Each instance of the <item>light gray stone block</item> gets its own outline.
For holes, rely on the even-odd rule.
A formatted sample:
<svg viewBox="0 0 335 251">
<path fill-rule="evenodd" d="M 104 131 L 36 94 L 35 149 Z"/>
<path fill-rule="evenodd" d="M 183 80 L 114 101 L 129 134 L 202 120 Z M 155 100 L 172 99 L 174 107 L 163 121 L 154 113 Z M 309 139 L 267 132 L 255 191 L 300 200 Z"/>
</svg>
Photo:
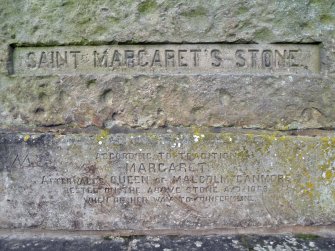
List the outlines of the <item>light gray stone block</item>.
<svg viewBox="0 0 335 251">
<path fill-rule="evenodd" d="M 2 227 L 13 228 L 20 227 L 29 228 L 98 230 L 127 229 L 200 229 L 234 227 L 327 224 L 334 218 L 334 137 L 320 137 L 277 135 L 262 133 L 223 132 L 219 133 L 197 131 L 174 133 L 150 133 L 116 134 L 109 135 L 104 131 L 98 135 L 73 135 L 34 134 L 30 135 L 1 134 L 1 222 Z"/>
</svg>

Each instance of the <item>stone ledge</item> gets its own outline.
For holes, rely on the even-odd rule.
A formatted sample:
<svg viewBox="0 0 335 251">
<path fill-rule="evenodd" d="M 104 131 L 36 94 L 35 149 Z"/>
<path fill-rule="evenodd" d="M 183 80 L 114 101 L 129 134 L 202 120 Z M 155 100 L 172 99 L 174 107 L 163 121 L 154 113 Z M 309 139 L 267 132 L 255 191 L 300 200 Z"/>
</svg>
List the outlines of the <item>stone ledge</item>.
<svg viewBox="0 0 335 251">
<path fill-rule="evenodd" d="M 99 250 L 162 250 L 166 251 L 179 250 L 244 250 L 248 251 L 253 250 L 316 250 L 330 250 L 335 249 L 335 239 L 331 237 L 324 237 L 308 234 L 299 234 L 295 235 L 289 234 L 283 235 L 224 235 L 188 236 L 141 236 L 96 238 L 82 237 L 75 238 L 71 237 L 63 238 L 40 237 L 32 238 L 18 238 L 15 236 L 4 238 L 0 236 L 0 250 L 40 251 L 41 250 L 56 251 L 79 250 L 84 251 L 88 250 L 92 251 Z"/>
</svg>

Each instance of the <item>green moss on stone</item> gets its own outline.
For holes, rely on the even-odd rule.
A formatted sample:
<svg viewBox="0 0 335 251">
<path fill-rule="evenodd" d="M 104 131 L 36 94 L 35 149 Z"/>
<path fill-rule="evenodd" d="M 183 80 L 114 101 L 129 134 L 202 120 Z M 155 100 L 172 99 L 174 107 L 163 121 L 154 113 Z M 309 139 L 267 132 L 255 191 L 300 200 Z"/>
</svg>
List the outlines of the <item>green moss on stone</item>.
<svg viewBox="0 0 335 251">
<path fill-rule="evenodd" d="M 138 6 L 138 11 L 141 13 L 145 13 L 150 12 L 155 9 L 156 9 L 157 5 L 156 1 L 154 0 L 148 0 L 141 2 Z"/>
<path fill-rule="evenodd" d="M 324 14 L 326 15 L 322 15 L 320 18 L 320 21 L 324 24 L 334 24 L 335 22 L 335 17 L 330 15 Z"/>
<path fill-rule="evenodd" d="M 245 146 L 241 147 L 243 148 L 242 150 L 236 153 L 236 155 L 239 159 L 240 160 L 245 161 L 249 160 L 250 156 L 249 152 L 246 148 Z"/>
<path fill-rule="evenodd" d="M 266 28 L 263 28 L 255 32 L 254 36 L 257 40 L 261 40 L 261 41 L 265 40 L 269 40 L 271 39 L 273 35 L 272 31 Z"/>
<path fill-rule="evenodd" d="M 242 5 L 239 9 L 238 7 L 238 12 L 236 12 L 240 15 L 247 13 L 249 10 L 247 7 L 243 6 Z"/>
<path fill-rule="evenodd" d="M 194 17 L 203 16 L 207 15 L 207 11 L 204 7 L 200 6 L 197 7 L 192 9 L 184 12 L 180 14 L 186 17 Z"/>
<path fill-rule="evenodd" d="M 329 138 L 331 137 L 322 137 L 321 140 L 322 148 L 324 151 L 328 151 L 334 149 L 335 149 L 335 137 Z"/>
<path fill-rule="evenodd" d="M 160 137 L 158 134 L 154 133 L 147 133 L 146 136 L 152 141 L 157 142 L 160 138 Z"/>
<path fill-rule="evenodd" d="M 296 234 L 295 236 L 297 239 L 306 240 L 315 240 L 319 238 L 319 236 L 314 234 L 310 234 L 298 233 L 300 234 Z"/>
<path fill-rule="evenodd" d="M 262 141 L 263 139 L 262 150 L 263 150 L 262 153 L 267 153 L 272 145 L 274 145 L 272 144 L 278 140 L 278 139 L 276 135 L 274 134 L 270 135 L 264 134 L 265 135 L 261 135 Z"/>
<path fill-rule="evenodd" d="M 98 142 L 102 140 L 106 139 L 109 133 L 109 131 L 107 130 L 101 130 L 100 134 L 96 137 L 96 139 Z"/>
</svg>

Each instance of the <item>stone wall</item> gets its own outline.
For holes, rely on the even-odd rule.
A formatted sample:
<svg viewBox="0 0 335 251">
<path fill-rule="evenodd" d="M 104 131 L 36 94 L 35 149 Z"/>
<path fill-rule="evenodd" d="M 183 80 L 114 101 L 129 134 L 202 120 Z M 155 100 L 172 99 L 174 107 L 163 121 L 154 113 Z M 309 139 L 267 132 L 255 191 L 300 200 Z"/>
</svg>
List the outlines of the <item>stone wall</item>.
<svg viewBox="0 0 335 251">
<path fill-rule="evenodd" d="M 0 229 L 93 230 L 203 230 L 237 227 L 279 227 L 333 224 L 335 217 L 335 80 L 335 1 L 300 0 L 296 1 L 169 1 L 155 0 L 133 1 L 83 1 L 67 0 L 32 1 L 5 1 L 0 11 Z"/>
</svg>

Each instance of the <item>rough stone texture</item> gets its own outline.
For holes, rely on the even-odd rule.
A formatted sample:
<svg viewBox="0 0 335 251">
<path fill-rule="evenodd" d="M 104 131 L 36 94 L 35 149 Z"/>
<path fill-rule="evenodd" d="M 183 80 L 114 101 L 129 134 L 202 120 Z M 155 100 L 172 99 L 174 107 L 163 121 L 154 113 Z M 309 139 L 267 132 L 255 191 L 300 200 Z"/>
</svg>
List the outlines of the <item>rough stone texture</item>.
<svg viewBox="0 0 335 251">
<path fill-rule="evenodd" d="M 123 250 L 127 251 L 144 250 L 162 250 L 166 251 L 175 250 L 194 250 L 233 251 L 237 250 L 246 251 L 254 250 L 256 251 L 279 250 L 306 251 L 322 251 L 335 249 L 335 242 L 333 238 L 329 237 L 323 237 L 315 235 L 308 235 L 301 234 L 297 235 L 258 236 L 256 235 L 208 236 L 146 236 L 118 237 L 92 238 L 63 238 L 48 238 L 44 237 L 24 238 L 17 236 L 6 238 L 0 237 L 0 250 L 41 251 L 39 250 L 58 251 L 71 251 L 80 250 L 84 251 L 113 250 Z"/>
<path fill-rule="evenodd" d="M 335 99 L 335 86 L 331 79 L 324 79 L 319 76 L 312 77 L 296 76 L 225 76 L 220 78 L 213 76 L 193 76 L 189 77 L 175 76 L 163 76 L 151 77 L 145 76 L 129 77 L 89 76 L 69 76 L 38 78 L 27 77 L 23 81 L 15 78 L 10 81 L 6 82 L 7 90 L 0 93 L 3 106 L 1 125 L 5 127 L 13 126 L 22 127 L 50 126 L 63 125 L 71 127 L 84 127 L 93 126 L 111 128 L 115 125 L 138 128 L 145 128 L 169 126 L 189 126 L 196 125 L 220 127 L 225 126 L 288 129 L 328 127 L 333 127 L 335 119 L 334 105 Z"/>
<path fill-rule="evenodd" d="M 263 1 L 222 0 L 210 1 L 117 0 L 113 1 L 66 0 L 38 1 L 0 0 L 0 168 L 0 228 L 81 229 L 99 230 L 128 229 L 207 229 L 226 226 L 246 227 L 333 224 L 335 217 L 334 163 L 335 91 L 335 6 L 334 0 Z M 274 43 L 299 45 L 305 43 L 320 47 L 320 56 L 316 64 L 320 64 L 320 71 L 304 73 L 284 74 L 274 71 L 266 74 L 239 72 L 228 73 L 150 74 L 143 72 L 124 74 L 67 73 L 57 72 L 44 76 L 26 76 L 12 72 L 12 54 L 15 49 L 24 47 L 107 46 L 125 44 L 138 46 L 159 44 L 168 46 L 173 43 L 218 44 L 259 44 L 263 46 Z M 110 176 L 125 176 L 125 164 L 148 165 L 171 162 L 197 165 L 198 171 L 187 171 L 188 180 L 176 181 L 183 198 L 198 198 L 199 191 L 186 190 L 196 178 L 200 179 L 200 160 L 180 160 L 179 151 L 207 153 L 226 152 L 222 160 L 209 160 L 203 172 L 207 175 L 228 177 L 228 185 L 217 184 L 218 193 L 213 191 L 207 195 L 220 194 L 216 202 L 185 201 L 181 198 L 157 203 L 143 191 L 159 179 L 172 190 L 171 174 L 148 173 L 151 182 L 141 184 L 138 189 L 142 202 L 130 203 L 131 194 L 126 195 L 115 204 L 104 205 L 100 187 L 123 187 Z M 315 242 L 286 239 L 252 237 L 246 248 L 243 236 L 235 243 L 227 237 L 190 237 L 179 240 L 164 236 L 158 246 L 179 250 L 179 244 L 196 249 L 253 249 L 257 250 L 290 248 L 294 250 L 333 250 L 334 241 L 324 239 Z M 97 243 L 89 239 L 70 243 L 68 249 L 89 248 L 94 251 L 110 245 L 116 249 L 156 249 L 151 239 L 136 238 L 132 240 L 119 239 Z M 102 151 L 110 153 L 130 151 L 134 153 L 148 152 L 157 157 L 160 151 L 171 154 L 169 159 L 110 161 Z M 9 239 L 0 241 L 0 249 L 14 248 L 31 250 L 30 240 Z M 245 180 L 245 184 L 234 184 L 247 175 L 263 175 L 263 179 L 274 177 L 272 181 L 263 183 Z M 50 245 L 51 240 L 38 240 L 44 247 L 64 249 L 68 242 L 57 240 Z M 86 184 L 98 175 L 103 177 L 98 180 L 98 193 Z M 85 189 L 75 187 L 62 183 L 81 182 Z M 121 197 L 124 191 L 118 191 L 110 196 L 110 200 Z M 253 132 L 245 128 L 271 130 L 275 132 Z M 155 196 L 167 195 L 167 189 L 154 192 Z M 214 189 L 215 185 L 210 182 L 201 189 Z M 244 129 L 219 132 L 225 127 Z M 314 128 L 329 130 L 325 132 L 310 130 Z M 137 133 L 138 129 L 146 129 L 146 133 Z M 289 136 L 302 133 L 306 136 Z M 84 179 L 72 179 L 73 175 Z M 141 178 L 129 178 L 134 182 Z M 292 129 L 307 129 L 300 132 Z"/>
<path fill-rule="evenodd" d="M 80 127 L 94 126 L 110 128 L 114 125 L 145 128 L 168 126 L 188 126 L 193 125 L 216 126 L 230 126 L 254 128 L 267 128 L 284 130 L 300 128 L 334 128 L 334 102 L 335 44 L 334 40 L 335 6 L 333 1 L 272 1 L 212 1 L 210 5 L 205 1 L 188 2 L 147 0 L 143 1 L 83 1 L 57 1 L 5 1 L 1 10 L 0 65 L 0 115 L 2 128 L 13 126 L 33 128 L 47 126 L 64 125 L 68 127 Z M 314 76 L 298 75 L 287 76 L 275 75 L 247 75 L 221 76 L 217 74 L 188 76 L 133 76 L 119 77 L 70 74 L 63 76 L 39 77 L 8 76 L 6 68 L 10 44 L 17 46 L 108 44 L 113 43 L 180 43 L 185 41 L 192 43 L 200 42 L 257 43 L 320 43 L 321 53 L 321 73 Z"/>
<path fill-rule="evenodd" d="M 334 165 L 335 153 L 335 137 L 290 136 L 281 134 L 225 132 L 213 133 L 198 130 L 192 132 L 168 133 L 117 134 L 109 135 L 107 131 L 103 131 L 99 134 L 75 135 L 31 134 L 2 134 L 0 148 L 1 171 L 0 224 L 1 228 L 35 228 L 58 229 L 103 230 L 120 229 L 197 229 L 256 226 L 329 224 L 333 222 L 335 215 Z"/>
</svg>

